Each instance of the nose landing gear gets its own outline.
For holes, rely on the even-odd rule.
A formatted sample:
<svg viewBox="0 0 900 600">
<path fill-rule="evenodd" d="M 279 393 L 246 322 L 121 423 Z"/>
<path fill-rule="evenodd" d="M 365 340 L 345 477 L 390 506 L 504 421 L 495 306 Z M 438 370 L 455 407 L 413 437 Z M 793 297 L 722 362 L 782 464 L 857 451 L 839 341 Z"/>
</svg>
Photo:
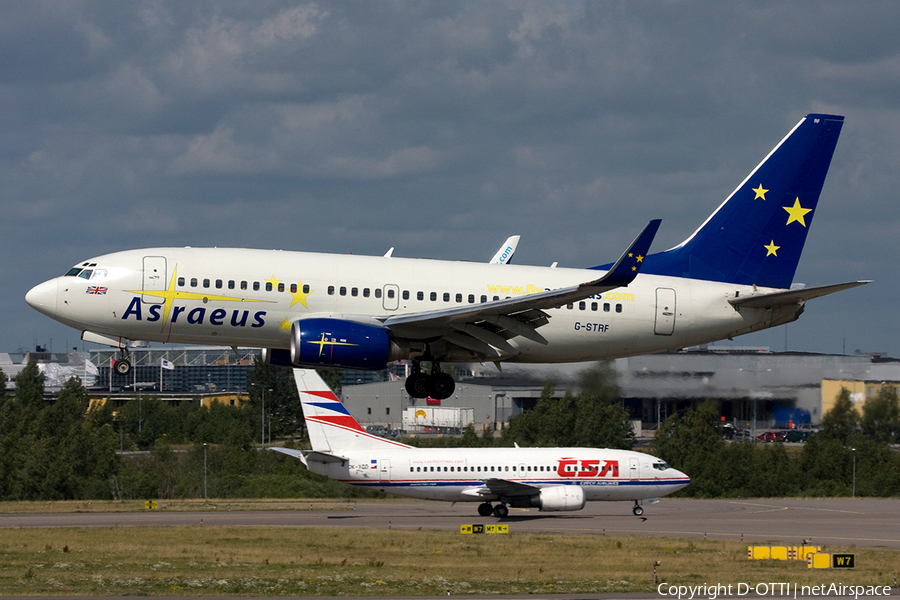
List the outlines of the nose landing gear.
<svg viewBox="0 0 900 600">
<path fill-rule="evenodd" d="M 632 511 L 635 516 L 642 516 L 644 511 L 642 507 L 636 501 Z"/>
</svg>

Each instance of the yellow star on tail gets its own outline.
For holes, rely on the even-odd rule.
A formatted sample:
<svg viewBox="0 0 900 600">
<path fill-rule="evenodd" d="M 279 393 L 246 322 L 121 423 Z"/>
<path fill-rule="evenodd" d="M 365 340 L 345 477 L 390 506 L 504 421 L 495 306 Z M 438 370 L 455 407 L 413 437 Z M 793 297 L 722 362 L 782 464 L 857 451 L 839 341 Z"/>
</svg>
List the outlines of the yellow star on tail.
<svg viewBox="0 0 900 600">
<path fill-rule="evenodd" d="M 765 195 L 769 190 L 763 188 L 761 183 L 758 188 L 751 189 L 756 193 L 754 200 L 762 198 L 760 199 L 766 200 Z"/>
<path fill-rule="evenodd" d="M 793 207 L 782 207 L 789 213 L 789 218 L 786 224 L 787 225 L 793 222 L 799 222 L 802 226 L 806 227 L 804 216 L 805 215 L 813 210 L 811 209 L 806 209 L 802 208 L 799 202 L 799 198 L 796 198 Z"/>
<path fill-rule="evenodd" d="M 767 256 L 773 255 L 777 256 L 777 251 L 781 247 L 774 244 L 774 240 L 772 240 L 769 245 L 764 245 L 764 248 L 768 249 L 767 250 Z"/>
</svg>

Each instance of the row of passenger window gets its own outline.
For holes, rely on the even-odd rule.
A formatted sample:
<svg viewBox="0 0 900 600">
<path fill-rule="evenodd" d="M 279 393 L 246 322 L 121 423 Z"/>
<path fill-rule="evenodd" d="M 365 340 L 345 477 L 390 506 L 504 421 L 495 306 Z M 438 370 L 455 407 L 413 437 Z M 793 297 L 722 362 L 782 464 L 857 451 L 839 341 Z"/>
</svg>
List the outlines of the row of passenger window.
<svg viewBox="0 0 900 600">
<path fill-rule="evenodd" d="M 517 466 L 513 465 L 511 468 L 508 464 L 507 466 L 471 466 L 473 467 L 465 466 L 457 467 L 451 466 L 414 467 L 410 467 L 410 472 L 507 472 L 517 472 Z M 538 472 L 552 472 L 557 470 L 547 466 L 522 466 L 518 471 L 521 472 Z"/>
<path fill-rule="evenodd" d="M 298 284 L 291 284 L 287 287 L 281 282 L 275 286 L 269 281 L 264 282 L 264 287 L 258 280 L 254 282 L 216 279 L 217 280 L 190 278 L 190 287 L 196 287 L 234 290 L 234 289 L 259 291 L 264 288 L 268 292 L 274 291 L 283 292 L 288 288 L 292 294 L 298 291 Z M 337 288 L 332 285 L 327 288 L 328 295 L 337 295 L 356 297 L 361 295 L 364 299 L 373 296 L 377 299 L 381 299 L 383 292 L 382 288 L 362 288 L 341 286 Z M 389 287 L 384 292 L 389 299 L 394 299 L 396 295 L 396 289 Z M 476 294 L 468 294 L 466 299 L 469 304 L 476 304 Z M 410 290 L 403 290 L 400 297 L 404 300 L 409 300 L 411 296 Z M 595 312 L 601 309 L 598 302 L 590 302 L 590 310 Z M 451 302 L 451 292 L 443 292 L 442 297 L 443 302 Z M 455 303 L 463 303 L 464 297 L 463 293 L 455 293 Z M 429 300 L 435 303 L 438 299 L 438 293 L 433 291 L 429 293 Z M 187 283 L 186 277 L 179 277 L 177 282 L 179 287 L 185 287 Z M 416 294 L 416 300 L 425 301 L 425 292 L 419 290 Z M 611 303 L 603 303 L 602 308 L 603 312 L 611 312 L 612 308 Z M 587 310 L 587 302 L 581 300 L 578 304 L 578 310 Z M 616 303 L 614 312 L 621 313 L 624 305 Z M 310 294 L 310 287 L 307 283 L 302 286 L 303 293 Z M 481 295 L 479 299 L 480 304 L 488 302 L 488 295 Z M 565 307 L 572 311 L 575 307 L 575 303 L 570 303 Z M 495 295 L 490 299 L 497 302 L 501 298 Z"/>
<path fill-rule="evenodd" d="M 234 289 L 259 291 L 263 289 L 268 292 L 274 291 L 283 292 L 287 289 L 292 293 L 296 293 L 298 289 L 298 284 L 292 284 L 286 287 L 284 283 L 278 283 L 277 286 L 273 286 L 272 282 L 266 281 L 264 287 L 259 281 L 252 281 L 254 282 L 229 280 L 225 281 L 221 279 L 212 280 L 203 278 L 202 282 L 196 278 L 191 278 L 189 284 L 191 288 L 201 287 L 207 289 L 211 288 L 220 289 L 226 288 L 230 290 Z M 187 283 L 186 277 L 179 277 L 177 281 L 178 286 L 185 287 Z M 307 283 L 302 286 L 303 293 L 310 293 L 310 287 Z"/>
<path fill-rule="evenodd" d="M 360 289 L 356 287 L 347 288 L 345 285 L 338 288 L 334 286 L 328 286 L 327 291 L 328 295 L 334 295 L 347 296 L 356 297 L 360 296 Z M 372 294 L 370 288 L 362 288 L 361 296 L 368 299 Z M 451 292 L 442 292 L 442 302 L 451 302 Z M 476 294 L 467 294 L 466 299 L 469 304 L 476 304 Z M 389 299 L 395 298 L 396 290 L 387 287 L 386 294 Z M 461 293 L 455 293 L 455 303 L 463 303 L 465 296 Z M 400 297 L 404 300 L 409 300 L 411 296 L 410 290 L 403 290 Z M 435 303 L 438 299 L 438 293 L 433 291 L 429 293 L 429 300 Z M 600 308 L 599 302 L 590 302 L 590 310 L 597 312 Z M 425 301 L 425 292 L 419 290 L 416 294 L 416 300 Z M 374 295 L 376 299 L 382 298 L 382 288 L 374 288 Z M 603 303 L 603 312 L 611 312 L 612 308 L 611 303 Z M 587 304 L 584 300 L 578 303 L 578 310 L 587 310 Z M 623 304 L 615 304 L 615 312 L 619 313 L 623 312 Z M 480 304 L 488 302 L 488 295 L 481 295 L 479 299 Z M 575 303 L 569 303 L 566 308 L 572 311 L 575 307 Z M 497 302 L 501 298 L 495 295 L 490 299 Z"/>
</svg>

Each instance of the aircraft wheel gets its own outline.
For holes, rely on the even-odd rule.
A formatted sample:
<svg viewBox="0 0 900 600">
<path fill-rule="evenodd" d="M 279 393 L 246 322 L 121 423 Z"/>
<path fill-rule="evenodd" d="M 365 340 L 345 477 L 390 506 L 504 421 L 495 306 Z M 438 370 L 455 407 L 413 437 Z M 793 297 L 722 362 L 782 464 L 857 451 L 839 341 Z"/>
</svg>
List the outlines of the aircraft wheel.
<svg viewBox="0 0 900 600">
<path fill-rule="evenodd" d="M 405 384 L 406 392 L 413 398 L 424 398 L 428 396 L 429 386 L 429 381 L 430 377 L 426 374 L 421 372 L 415 372 L 408 377 Z"/>
<path fill-rule="evenodd" d="M 491 504 L 487 502 L 478 505 L 478 514 L 483 517 L 489 517 L 493 512 L 493 508 Z"/>
<path fill-rule="evenodd" d="M 448 398 L 452 395 L 455 389 L 455 383 L 451 375 L 444 373 L 438 373 L 432 375 L 429 382 L 430 393 L 428 394 L 433 398 L 441 400 Z"/>
<path fill-rule="evenodd" d="M 494 516 L 498 518 L 504 518 L 508 516 L 508 507 L 504 504 L 497 504 L 493 509 Z"/>
<path fill-rule="evenodd" d="M 635 505 L 633 509 L 633 514 L 636 516 L 641 516 L 644 512 L 642 507 L 638 505 Z"/>
<path fill-rule="evenodd" d="M 114 365 L 114 369 L 117 374 L 123 376 L 127 375 L 131 372 L 132 366 L 130 362 L 126 359 L 120 359 L 115 361 Z"/>
</svg>

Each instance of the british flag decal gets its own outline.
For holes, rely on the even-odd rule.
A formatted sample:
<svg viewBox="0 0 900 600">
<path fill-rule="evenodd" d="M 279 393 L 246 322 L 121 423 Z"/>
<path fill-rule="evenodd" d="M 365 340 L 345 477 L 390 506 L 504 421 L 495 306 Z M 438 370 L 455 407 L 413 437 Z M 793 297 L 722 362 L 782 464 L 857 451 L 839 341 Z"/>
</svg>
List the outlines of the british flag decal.
<svg viewBox="0 0 900 600">
<path fill-rule="evenodd" d="M 92 295 L 105 295 L 109 289 L 107 287 L 95 286 L 90 286 L 86 288 L 86 293 Z"/>
</svg>

